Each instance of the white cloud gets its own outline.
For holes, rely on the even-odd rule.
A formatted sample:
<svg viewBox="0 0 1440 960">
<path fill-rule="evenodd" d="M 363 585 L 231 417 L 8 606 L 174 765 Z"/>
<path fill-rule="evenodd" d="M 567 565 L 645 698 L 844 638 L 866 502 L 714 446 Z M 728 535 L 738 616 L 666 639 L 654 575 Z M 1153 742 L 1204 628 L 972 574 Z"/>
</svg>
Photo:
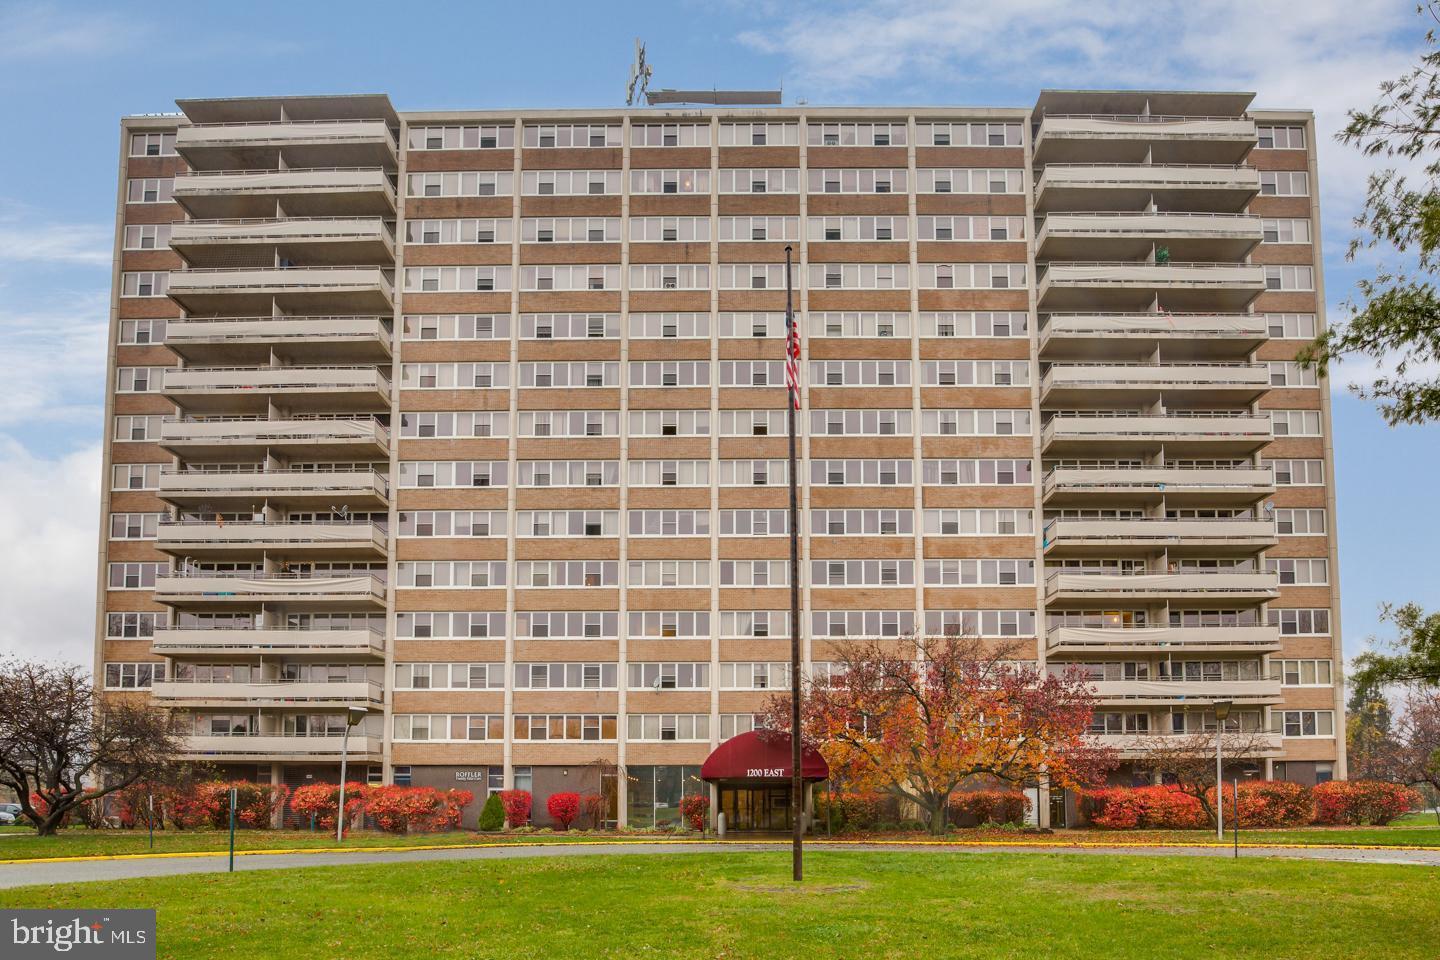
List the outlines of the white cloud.
<svg viewBox="0 0 1440 960">
<path fill-rule="evenodd" d="M 28 223 L 0 217 L 0 261 L 16 262 L 108 266 L 112 261 L 112 234 L 106 226 L 92 224 Z"/>
<path fill-rule="evenodd" d="M 93 655 L 101 452 L 96 444 L 50 459 L 33 456 L 14 441 L 0 435 L 0 545 L 0 609 L 0 652 L 26 657 L 91 664 Z"/>
<path fill-rule="evenodd" d="M 109 318 L 109 296 L 104 290 L 83 292 L 57 292 L 44 308 L 26 311 L 0 311 L 0 332 L 6 344 L 6 403 L 0 406 L 0 427 L 49 423 L 83 423 L 97 430 L 103 407 L 104 375 Z"/>
<path fill-rule="evenodd" d="M 90 57 L 115 53 L 141 38 L 146 32 L 133 15 L 91 10 L 85 11 L 65 10 L 53 4 L 37 3 L 17 3 L 0 9 L 0 63 L 80 56 Z"/>
</svg>

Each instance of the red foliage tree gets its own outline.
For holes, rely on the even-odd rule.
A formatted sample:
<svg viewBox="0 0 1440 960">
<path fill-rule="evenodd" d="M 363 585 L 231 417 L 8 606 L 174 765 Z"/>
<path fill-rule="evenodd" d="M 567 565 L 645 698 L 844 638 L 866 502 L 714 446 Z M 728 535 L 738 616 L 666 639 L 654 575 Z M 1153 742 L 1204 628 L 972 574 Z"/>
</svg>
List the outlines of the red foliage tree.
<svg viewBox="0 0 1440 960">
<path fill-rule="evenodd" d="M 290 809 L 303 817 L 314 817 L 316 824 L 324 829 L 334 829 L 339 801 L 339 785 L 330 783 L 310 783 L 295 789 L 290 799 Z M 368 786 L 358 782 L 346 782 L 346 823 L 351 823 L 364 807 Z"/>
<path fill-rule="evenodd" d="M 609 807 L 609 800 L 604 794 L 586 794 L 581 797 L 581 806 L 589 824 L 590 829 L 602 829 L 608 817 Z"/>
<path fill-rule="evenodd" d="M 710 801 L 707 794 L 696 793 L 683 796 L 679 807 L 682 817 L 690 828 L 698 832 L 704 832 L 706 825 Z"/>
<path fill-rule="evenodd" d="M 526 824 L 529 820 L 532 804 L 532 798 L 529 791 L 521 790 L 506 790 L 499 793 L 505 812 L 507 827 L 517 827 Z"/>
<path fill-rule="evenodd" d="M 1079 787 L 1097 781 L 1115 762 L 1114 750 L 1097 746 L 1085 735 L 1096 703 L 1090 684 L 1076 669 L 1057 677 L 1015 659 L 1019 647 L 962 637 L 921 637 L 882 641 L 851 641 L 836 644 L 828 658 L 838 663 L 838 676 L 827 682 L 808 681 L 802 703 L 802 737 L 821 751 L 834 775 L 861 792 L 879 791 L 909 800 L 927 813 L 932 832 L 944 832 L 951 797 L 964 780 L 981 776 L 1019 785 L 1047 778 L 1056 787 Z M 790 730 L 790 697 L 782 695 L 769 703 L 764 722 L 769 729 Z"/>
<path fill-rule="evenodd" d="M 580 811 L 580 797 L 578 793 L 572 792 L 561 792 L 550 795 L 546 803 L 546 809 L 551 818 L 559 825 L 562 830 L 567 830 L 579 815 Z"/>
<path fill-rule="evenodd" d="M 1394 725 L 1392 762 L 1393 768 L 1385 773 L 1385 778 L 1413 787 L 1427 785 L 1440 794 L 1440 692 L 1427 690 L 1412 693 L 1403 704 L 1403 711 Z M 1436 816 L 1440 819 L 1440 808 Z"/>
</svg>

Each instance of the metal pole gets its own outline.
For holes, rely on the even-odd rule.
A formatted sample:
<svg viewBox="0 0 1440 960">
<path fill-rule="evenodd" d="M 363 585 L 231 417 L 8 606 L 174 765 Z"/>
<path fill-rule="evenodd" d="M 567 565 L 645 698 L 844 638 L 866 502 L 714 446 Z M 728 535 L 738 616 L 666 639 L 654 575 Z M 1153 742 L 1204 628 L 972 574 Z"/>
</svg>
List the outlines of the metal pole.
<svg viewBox="0 0 1440 960">
<path fill-rule="evenodd" d="M 1222 727 L 1223 721 L 1217 718 L 1216 781 L 1216 805 L 1217 839 L 1222 843 L 1224 838 L 1223 819 L 1223 784 L 1222 761 L 1222 746 L 1223 734 Z"/>
<path fill-rule="evenodd" d="M 799 334 L 793 309 L 792 248 L 786 245 L 786 365 L 793 364 L 795 369 L 793 392 L 787 390 L 787 412 L 789 459 L 789 509 L 791 632 L 791 706 L 792 772 L 791 776 L 793 836 L 792 845 L 793 881 L 803 880 L 803 780 L 802 776 L 800 650 L 799 525 L 797 471 L 796 409 L 799 399 L 799 358 L 791 356 L 792 343 L 798 347 Z"/>
<path fill-rule="evenodd" d="M 149 849 L 154 850 L 154 815 L 153 792 L 147 796 L 147 821 L 149 832 Z"/>
<path fill-rule="evenodd" d="M 235 824 L 236 820 L 237 788 L 233 787 L 230 790 L 229 831 L 229 872 L 234 872 L 234 866 Z"/>
<path fill-rule="evenodd" d="M 347 771 L 349 717 L 342 735 L 342 752 L 336 824 L 337 836 L 337 843 L 343 843 L 343 834 L 345 814 L 344 810 L 345 802 L 345 786 Z"/>
<path fill-rule="evenodd" d="M 1240 825 L 1240 819 L 1238 795 L 1238 777 L 1233 780 L 1232 790 L 1234 798 L 1233 824 L 1232 829 L 1234 841 L 1234 858 L 1238 859 L 1238 836 Z"/>
</svg>

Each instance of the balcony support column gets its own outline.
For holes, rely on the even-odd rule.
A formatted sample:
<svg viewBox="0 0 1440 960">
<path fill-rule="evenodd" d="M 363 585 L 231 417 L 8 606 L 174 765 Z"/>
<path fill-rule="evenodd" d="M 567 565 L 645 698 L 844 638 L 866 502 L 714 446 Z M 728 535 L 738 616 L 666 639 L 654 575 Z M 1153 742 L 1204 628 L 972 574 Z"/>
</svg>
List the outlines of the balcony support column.
<svg viewBox="0 0 1440 960">
<path fill-rule="evenodd" d="M 276 762 L 270 764 L 270 782 L 272 787 L 281 785 L 283 782 L 283 772 L 281 763 Z M 273 814 L 271 827 L 275 829 L 280 829 L 283 825 L 283 809 L 277 808 Z"/>
</svg>

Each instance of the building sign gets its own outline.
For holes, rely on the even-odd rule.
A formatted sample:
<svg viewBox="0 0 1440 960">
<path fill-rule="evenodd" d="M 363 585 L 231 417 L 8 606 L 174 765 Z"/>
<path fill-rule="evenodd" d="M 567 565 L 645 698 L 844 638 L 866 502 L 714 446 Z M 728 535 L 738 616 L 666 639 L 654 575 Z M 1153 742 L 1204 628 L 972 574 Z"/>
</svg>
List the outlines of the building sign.
<svg viewBox="0 0 1440 960">
<path fill-rule="evenodd" d="M 487 780 L 488 772 L 485 768 L 480 770 L 461 770 L 455 772 L 455 780 L 459 782 L 483 782 Z"/>
<path fill-rule="evenodd" d="M 785 778 L 789 777 L 789 773 L 786 768 L 776 767 L 773 768 L 767 767 L 765 768 L 747 768 L 746 772 L 746 776 L 750 778 Z"/>
</svg>

